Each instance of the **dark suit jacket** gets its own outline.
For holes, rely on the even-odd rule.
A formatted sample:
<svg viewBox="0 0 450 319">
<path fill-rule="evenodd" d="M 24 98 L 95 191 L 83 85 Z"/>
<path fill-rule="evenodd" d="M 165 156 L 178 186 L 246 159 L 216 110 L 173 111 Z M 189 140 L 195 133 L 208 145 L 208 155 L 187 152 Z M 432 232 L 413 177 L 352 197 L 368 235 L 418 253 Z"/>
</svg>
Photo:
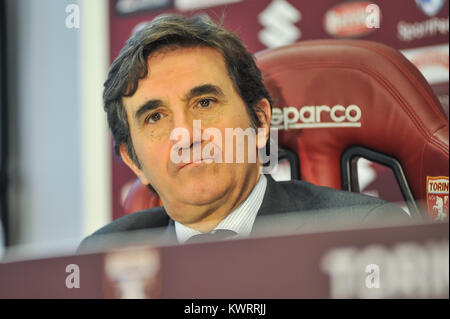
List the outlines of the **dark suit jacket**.
<svg viewBox="0 0 450 319">
<path fill-rule="evenodd" d="M 372 225 L 387 220 L 406 221 L 410 218 L 402 209 L 392 204 L 374 197 L 317 186 L 307 182 L 295 180 L 290 181 L 276 182 L 270 175 L 266 175 L 267 185 L 263 201 L 259 210 L 252 230 L 252 234 L 263 228 L 264 216 L 276 215 L 281 216 L 287 213 L 293 213 L 299 218 L 295 219 L 295 229 L 309 230 L 324 224 L 335 224 L 344 221 L 346 226 Z M 163 207 L 157 207 L 127 215 L 110 223 L 83 240 L 79 247 L 78 252 L 88 251 L 90 246 L 100 247 L 108 241 L 104 235 L 155 228 L 166 227 L 160 242 L 176 241 L 174 222 L 167 214 Z M 278 218 L 270 221 L 275 224 Z"/>
</svg>

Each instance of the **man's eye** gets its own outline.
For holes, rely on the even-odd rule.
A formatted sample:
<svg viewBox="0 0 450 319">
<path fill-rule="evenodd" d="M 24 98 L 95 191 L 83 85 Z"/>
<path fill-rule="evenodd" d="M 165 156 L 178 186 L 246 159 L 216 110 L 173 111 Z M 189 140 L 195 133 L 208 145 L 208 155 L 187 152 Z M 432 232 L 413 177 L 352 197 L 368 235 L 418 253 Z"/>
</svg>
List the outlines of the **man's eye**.
<svg viewBox="0 0 450 319">
<path fill-rule="evenodd" d="M 146 118 L 146 122 L 148 123 L 152 123 L 151 124 L 155 123 L 163 118 L 163 115 L 161 113 L 157 112 L 151 114 Z"/>
<path fill-rule="evenodd" d="M 208 98 L 204 98 L 206 99 L 201 99 L 198 103 L 198 107 L 201 108 L 208 108 L 212 106 L 212 105 L 215 101 L 214 99 Z"/>
</svg>

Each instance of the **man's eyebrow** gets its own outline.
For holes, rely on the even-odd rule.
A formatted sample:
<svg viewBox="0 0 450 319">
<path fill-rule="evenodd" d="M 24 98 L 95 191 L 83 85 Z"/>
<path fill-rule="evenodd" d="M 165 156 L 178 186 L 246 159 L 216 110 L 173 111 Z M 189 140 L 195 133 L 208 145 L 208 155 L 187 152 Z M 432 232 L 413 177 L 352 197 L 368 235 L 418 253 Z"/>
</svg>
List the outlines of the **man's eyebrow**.
<svg viewBox="0 0 450 319">
<path fill-rule="evenodd" d="M 205 84 L 193 88 L 185 95 L 184 99 L 187 101 L 195 97 L 200 96 L 206 94 L 213 94 L 217 96 L 221 97 L 225 96 L 221 88 L 215 85 L 209 84 Z M 164 103 L 160 100 L 156 99 L 154 100 L 150 100 L 141 105 L 135 113 L 135 118 L 138 119 L 144 114 L 148 112 L 161 106 Z"/>
<path fill-rule="evenodd" d="M 224 97 L 225 96 L 221 88 L 215 85 L 209 84 L 205 84 L 193 88 L 186 94 L 185 99 L 187 101 L 195 97 L 200 96 L 206 94 L 213 94 L 220 97 Z"/>
<path fill-rule="evenodd" d="M 163 104 L 161 100 L 150 100 L 146 102 L 141 106 L 139 107 L 135 114 L 135 118 L 138 119 L 144 114 L 147 113 L 147 112 L 157 108 Z"/>
</svg>

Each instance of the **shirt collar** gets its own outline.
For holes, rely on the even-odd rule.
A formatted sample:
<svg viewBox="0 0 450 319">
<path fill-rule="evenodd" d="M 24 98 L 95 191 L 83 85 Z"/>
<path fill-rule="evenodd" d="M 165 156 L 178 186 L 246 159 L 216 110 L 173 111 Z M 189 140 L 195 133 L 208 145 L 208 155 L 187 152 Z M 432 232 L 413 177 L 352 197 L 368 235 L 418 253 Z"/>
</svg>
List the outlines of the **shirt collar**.
<svg viewBox="0 0 450 319">
<path fill-rule="evenodd" d="M 262 173 L 257 183 L 249 195 L 240 205 L 219 223 L 211 232 L 214 233 L 215 230 L 220 229 L 224 229 L 231 230 L 237 233 L 237 237 L 246 237 L 250 235 L 257 213 L 262 203 L 267 185 L 267 179 Z M 191 237 L 202 233 L 175 221 L 175 231 L 178 242 L 183 243 Z"/>
</svg>

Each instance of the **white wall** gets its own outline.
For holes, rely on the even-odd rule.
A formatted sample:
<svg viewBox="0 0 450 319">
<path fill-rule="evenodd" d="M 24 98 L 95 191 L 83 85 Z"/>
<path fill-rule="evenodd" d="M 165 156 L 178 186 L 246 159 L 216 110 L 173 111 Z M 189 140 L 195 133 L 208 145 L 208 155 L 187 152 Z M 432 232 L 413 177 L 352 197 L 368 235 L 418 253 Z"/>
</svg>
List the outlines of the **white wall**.
<svg viewBox="0 0 450 319">
<path fill-rule="evenodd" d="M 33 245 L 34 249 L 42 249 L 66 244 L 74 249 L 81 238 L 104 224 L 110 219 L 109 178 L 109 142 L 105 118 L 101 101 L 101 91 L 108 63 L 107 0 L 7 0 L 8 74 L 8 97 L 10 134 L 9 207 L 11 243 Z M 68 14 L 64 11 L 69 3 L 79 5 L 81 16 L 80 29 L 66 27 L 65 21 Z"/>
<path fill-rule="evenodd" d="M 81 86 L 81 120 L 79 128 L 82 144 L 82 150 L 80 159 L 82 175 L 82 204 L 81 211 L 83 212 L 82 237 L 86 236 L 111 221 L 112 217 L 111 182 L 111 142 L 102 100 L 103 84 L 106 78 L 109 64 L 109 33 L 108 0 L 79 0 L 82 26 L 80 28 L 80 67 L 82 71 L 80 76 Z"/>
</svg>

